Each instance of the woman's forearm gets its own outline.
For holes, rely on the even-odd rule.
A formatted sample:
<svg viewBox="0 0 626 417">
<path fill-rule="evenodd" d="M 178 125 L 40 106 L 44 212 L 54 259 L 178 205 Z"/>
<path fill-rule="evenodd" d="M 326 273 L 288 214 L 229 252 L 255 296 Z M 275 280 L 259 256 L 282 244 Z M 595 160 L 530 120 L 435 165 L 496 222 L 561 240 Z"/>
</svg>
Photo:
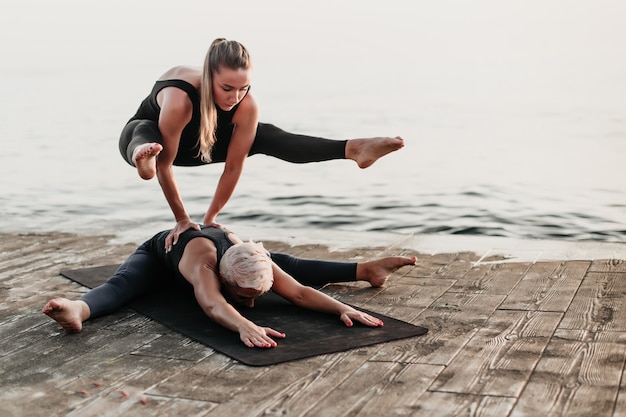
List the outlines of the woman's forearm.
<svg viewBox="0 0 626 417">
<path fill-rule="evenodd" d="M 293 303 L 301 307 L 316 311 L 339 315 L 349 308 L 347 305 L 311 287 L 304 286 L 301 290 L 297 297 L 290 300 Z"/>
<path fill-rule="evenodd" d="M 216 221 L 214 220 L 227 203 L 233 194 L 242 172 L 242 169 L 225 169 L 220 178 L 214 195 L 204 220 L 205 224 Z"/>
<path fill-rule="evenodd" d="M 158 180 L 167 202 L 177 222 L 183 220 L 188 219 L 189 217 L 186 211 L 181 197 L 176 183 L 174 179 L 173 171 L 171 166 L 157 169 L 157 176 Z"/>
<path fill-rule="evenodd" d="M 223 327 L 236 332 L 240 332 L 241 328 L 247 324 L 248 320 L 239 313 L 233 306 L 226 302 L 224 302 L 209 306 L 202 306 L 203 310 L 208 317 L 216 323 Z"/>
</svg>

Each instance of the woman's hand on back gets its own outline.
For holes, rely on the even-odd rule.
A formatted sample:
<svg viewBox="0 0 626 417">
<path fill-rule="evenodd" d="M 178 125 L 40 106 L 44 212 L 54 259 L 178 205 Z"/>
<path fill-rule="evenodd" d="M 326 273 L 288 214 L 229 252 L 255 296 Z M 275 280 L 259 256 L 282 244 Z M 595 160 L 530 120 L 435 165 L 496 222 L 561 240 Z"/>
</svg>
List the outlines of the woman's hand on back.
<svg viewBox="0 0 626 417">
<path fill-rule="evenodd" d="M 176 223 L 176 225 L 170 232 L 166 238 L 165 242 L 165 246 L 166 252 L 170 252 L 173 245 L 177 244 L 180 235 L 187 230 L 191 229 L 200 230 L 200 225 L 191 221 L 192 220 L 188 219 L 181 220 Z"/>
</svg>

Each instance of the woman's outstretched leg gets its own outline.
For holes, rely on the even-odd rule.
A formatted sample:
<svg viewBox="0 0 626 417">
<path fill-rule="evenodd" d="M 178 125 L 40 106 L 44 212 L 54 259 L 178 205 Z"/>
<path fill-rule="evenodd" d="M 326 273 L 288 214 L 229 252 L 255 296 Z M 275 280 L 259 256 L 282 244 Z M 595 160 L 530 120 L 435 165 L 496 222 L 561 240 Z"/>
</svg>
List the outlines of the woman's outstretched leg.
<svg viewBox="0 0 626 417">
<path fill-rule="evenodd" d="M 304 163 L 317 162 L 340 159 L 348 159 L 353 160 L 362 168 L 369 167 L 380 158 L 387 154 L 400 149 L 405 145 L 402 138 L 381 137 L 343 140 L 335 140 L 287 132 L 271 124 L 259 123 L 254 143 L 250 151 L 250 155 L 259 153 L 275 157 L 293 163 Z"/>
<path fill-rule="evenodd" d="M 319 288 L 329 283 L 357 281 L 366 281 L 373 287 L 379 287 L 385 284 L 390 275 L 402 267 L 416 264 L 417 257 L 394 256 L 386 257 L 371 261 L 358 263 L 354 262 L 325 261 L 321 260 L 298 258 L 288 254 L 271 252 L 271 258 L 277 265 L 301 284 Z"/>
<path fill-rule="evenodd" d="M 80 332 L 84 321 L 114 312 L 137 297 L 160 287 L 168 281 L 167 274 L 163 272 L 163 267 L 156 256 L 149 251 L 147 242 L 138 248 L 117 270 L 114 275 L 105 282 L 86 293 L 77 300 L 70 300 L 63 298 L 56 298 L 49 301 L 44 307 L 42 312 L 52 318 L 67 332 Z"/>
</svg>

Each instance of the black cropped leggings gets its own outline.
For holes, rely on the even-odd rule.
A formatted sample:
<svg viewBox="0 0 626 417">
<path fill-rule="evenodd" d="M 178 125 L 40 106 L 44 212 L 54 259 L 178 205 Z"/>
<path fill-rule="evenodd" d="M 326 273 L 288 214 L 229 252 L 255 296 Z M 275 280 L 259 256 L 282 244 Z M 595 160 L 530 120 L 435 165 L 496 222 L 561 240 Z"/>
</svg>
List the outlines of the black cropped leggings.
<svg viewBox="0 0 626 417">
<path fill-rule="evenodd" d="M 185 286 L 190 289 L 191 285 L 179 277 L 173 271 L 168 271 L 158 256 L 149 250 L 149 245 L 144 243 L 117 269 L 116 273 L 104 283 L 83 295 L 80 299 L 88 304 L 90 311 L 90 319 L 112 313 L 140 296 L 154 290 L 179 286 Z M 328 283 L 356 281 L 356 275 L 357 263 L 324 261 L 298 258 L 285 254 L 271 252 L 271 259 L 282 269 L 304 285 L 318 288 Z"/>
<path fill-rule="evenodd" d="M 271 124 L 258 123 L 255 139 L 248 156 L 262 154 L 275 157 L 282 160 L 294 163 L 303 163 L 318 162 L 339 159 L 345 159 L 345 149 L 347 140 L 336 140 L 291 133 L 283 130 Z M 135 148 L 142 144 L 154 142 L 164 143 L 156 122 L 148 120 L 135 120 L 129 122 L 122 131 L 119 143 L 120 152 L 126 161 L 132 166 L 132 155 Z M 198 149 L 195 143 L 193 148 L 180 147 L 173 165 L 186 166 L 197 166 L 205 164 L 197 154 Z M 219 134 L 212 151 L 212 162 L 225 162 L 232 131 Z"/>
</svg>

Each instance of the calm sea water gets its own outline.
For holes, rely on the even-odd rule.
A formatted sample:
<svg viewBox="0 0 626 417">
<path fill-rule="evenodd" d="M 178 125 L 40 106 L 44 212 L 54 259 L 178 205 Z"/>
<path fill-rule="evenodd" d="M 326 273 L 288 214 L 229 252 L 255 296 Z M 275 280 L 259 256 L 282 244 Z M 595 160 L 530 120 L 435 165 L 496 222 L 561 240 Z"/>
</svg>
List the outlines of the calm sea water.
<svg viewBox="0 0 626 417">
<path fill-rule="evenodd" d="M 234 229 L 241 223 L 284 228 L 331 228 L 361 231 L 378 230 L 406 233 L 476 234 L 522 238 L 554 238 L 572 240 L 626 241 L 626 60 L 624 52 L 626 6 L 616 0 L 507 2 L 495 1 L 388 2 L 368 1 L 317 2 L 305 5 L 295 2 L 231 2 L 217 7 L 184 0 L 173 10 L 170 2 L 109 2 L 97 5 L 74 1 L 26 1 L 1 17 L 0 100 L 0 231 L 52 230 L 112 233 L 137 229 L 137 241 L 174 222 L 156 181 L 143 182 L 120 156 L 116 146 L 120 130 L 162 71 L 176 64 L 201 65 L 208 43 L 219 35 L 244 42 L 254 58 L 253 90 L 261 106 L 261 119 L 288 130 L 336 138 L 402 135 L 407 146 L 363 171 L 348 160 L 296 165 L 263 156 L 250 157 L 236 193 L 217 220 Z M 202 221 L 223 165 L 176 169 L 176 176 L 187 208 L 195 221 Z"/>
</svg>

